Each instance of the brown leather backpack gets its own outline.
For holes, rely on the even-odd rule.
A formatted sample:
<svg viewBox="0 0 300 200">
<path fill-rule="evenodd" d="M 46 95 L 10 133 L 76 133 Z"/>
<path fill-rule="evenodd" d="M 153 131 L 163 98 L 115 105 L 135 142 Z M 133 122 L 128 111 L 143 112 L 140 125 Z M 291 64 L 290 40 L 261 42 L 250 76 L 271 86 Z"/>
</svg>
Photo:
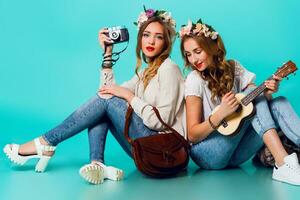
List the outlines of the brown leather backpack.
<svg viewBox="0 0 300 200">
<path fill-rule="evenodd" d="M 175 130 L 168 125 L 162 120 L 158 111 L 154 106 L 153 109 L 161 123 L 167 128 L 168 132 L 166 133 L 157 133 L 153 135 L 135 139 L 136 140 L 131 139 L 128 134 L 130 122 L 133 110 L 131 106 L 129 106 L 126 115 L 125 130 L 124 130 L 127 141 L 131 144 L 132 148 L 132 153 L 135 164 L 139 171 L 148 176 L 157 178 L 161 178 L 171 176 L 176 174 L 186 169 L 189 161 L 189 156 L 190 146 L 188 142 Z"/>
</svg>

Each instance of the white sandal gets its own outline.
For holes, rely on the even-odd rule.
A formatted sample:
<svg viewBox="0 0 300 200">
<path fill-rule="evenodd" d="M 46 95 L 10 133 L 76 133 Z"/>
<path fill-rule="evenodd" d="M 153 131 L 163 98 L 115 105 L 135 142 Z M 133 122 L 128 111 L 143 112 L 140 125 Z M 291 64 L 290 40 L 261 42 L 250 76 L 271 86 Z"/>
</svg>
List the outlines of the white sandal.
<svg viewBox="0 0 300 200">
<path fill-rule="evenodd" d="M 43 145 L 40 142 L 39 138 L 35 138 L 34 141 L 37 154 L 35 155 L 27 155 L 29 156 L 24 155 L 24 156 L 19 154 L 19 149 L 20 145 L 16 144 L 7 144 L 4 148 L 3 150 L 7 157 L 14 163 L 18 165 L 23 165 L 29 160 L 34 158 L 38 158 L 39 160 L 36 165 L 35 170 L 37 172 L 44 172 L 46 168 L 48 163 L 52 156 L 49 156 L 43 155 L 43 152 L 46 151 L 54 152 L 56 148 L 55 146 Z"/>
<path fill-rule="evenodd" d="M 123 170 L 110 166 L 105 166 L 104 169 L 104 178 L 109 179 L 115 181 L 119 181 L 123 179 L 124 175 L 124 174 Z"/>
<path fill-rule="evenodd" d="M 92 164 L 93 163 L 85 165 L 84 166 L 80 168 L 79 172 L 80 176 L 88 182 L 94 184 L 102 184 L 104 180 L 104 171 L 103 167 L 99 166 L 100 165 Z"/>
<path fill-rule="evenodd" d="M 90 183 L 95 184 L 99 184 L 103 183 L 104 179 L 108 179 L 116 181 L 119 181 L 123 179 L 124 175 L 124 174 L 123 170 L 110 166 L 106 166 L 102 163 L 98 162 L 96 163 L 92 163 L 82 166 L 79 171 L 80 176 Z"/>
</svg>

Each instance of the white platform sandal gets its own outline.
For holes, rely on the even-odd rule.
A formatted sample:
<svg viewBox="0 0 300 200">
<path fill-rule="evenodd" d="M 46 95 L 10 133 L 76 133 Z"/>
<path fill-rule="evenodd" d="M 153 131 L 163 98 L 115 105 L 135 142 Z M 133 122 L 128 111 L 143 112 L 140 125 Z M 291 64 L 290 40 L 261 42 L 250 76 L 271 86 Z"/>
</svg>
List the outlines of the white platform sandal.
<svg viewBox="0 0 300 200">
<path fill-rule="evenodd" d="M 104 181 L 104 171 L 103 167 L 100 166 L 95 164 L 87 164 L 80 168 L 79 172 L 80 176 L 88 182 L 92 184 L 102 184 Z"/>
<path fill-rule="evenodd" d="M 35 138 L 37 139 L 34 139 L 34 142 L 37 154 L 35 155 L 27 155 L 29 156 L 23 155 L 25 156 L 18 154 L 20 145 L 16 144 L 7 144 L 4 148 L 3 150 L 7 157 L 14 163 L 18 165 L 23 165 L 29 160 L 35 158 L 39 159 L 36 165 L 35 170 L 37 172 L 44 172 L 46 168 L 48 163 L 52 156 L 43 155 L 43 152 L 47 151 L 52 152 L 54 152 L 56 148 L 55 146 L 43 145 L 40 142 L 39 138 Z"/>
<path fill-rule="evenodd" d="M 123 170 L 111 166 L 107 166 L 102 163 L 98 162 L 97 163 L 93 163 L 82 166 L 79 171 L 80 176 L 90 183 L 95 184 L 99 184 L 103 183 L 104 179 L 108 179 L 116 181 L 119 181 L 123 179 L 124 175 L 124 174 Z"/>
</svg>

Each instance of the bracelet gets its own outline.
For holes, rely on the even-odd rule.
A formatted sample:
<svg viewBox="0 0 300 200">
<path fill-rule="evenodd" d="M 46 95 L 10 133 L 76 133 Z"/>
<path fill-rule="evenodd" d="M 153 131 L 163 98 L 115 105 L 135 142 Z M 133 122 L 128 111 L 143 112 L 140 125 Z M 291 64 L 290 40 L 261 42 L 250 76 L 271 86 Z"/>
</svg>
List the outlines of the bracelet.
<svg viewBox="0 0 300 200">
<path fill-rule="evenodd" d="M 112 68 L 112 64 L 111 63 L 107 63 L 103 62 L 102 65 L 103 70 L 105 68 Z"/>
<path fill-rule="evenodd" d="M 210 124 L 210 125 L 215 131 L 217 129 L 219 125 L 215 126 L 212 122 L 211 119 L 212 115 L 211 114 L 208 118 L 208 120 Z"/>
</svg>

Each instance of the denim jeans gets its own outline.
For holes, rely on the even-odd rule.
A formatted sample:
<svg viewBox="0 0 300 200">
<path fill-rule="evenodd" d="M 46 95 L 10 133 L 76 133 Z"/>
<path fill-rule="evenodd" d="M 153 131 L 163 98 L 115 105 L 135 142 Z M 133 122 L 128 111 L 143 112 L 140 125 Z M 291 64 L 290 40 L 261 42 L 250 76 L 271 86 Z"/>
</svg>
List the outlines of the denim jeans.
<svg viewBox="0 0 300 200">
<path fill-rule="evenodd" d="M 263 144 L 262 135 L 268 130 L 274 128 L 278 130 L 281 129 L 286 136 L 293 141 L 296 145 L 300 146 L 300 120 L 295 112 L 286 98 L 282 97 L 278 97 L 268 101 L 266 99 L 263 95 L 256 98 L 254 103 L 256 110 L 256 114 L 251 119 L 246 121 L 240 131 L 235 136 L 224 136 L 216 131 L 212 132 L 206 139 L 192 146 L 191 153 L 192 158 L 196 164 L 205 169 L 220 169 L 237 166 L 250 159 Z"/>
<path fill-rule="evenodd" d="M 56 127 L 44 134 L 43 137 L 50 145 L 56 146 L 61 142 L 77 134 L 86 129 L 88 129 L 89 142 L 90 148 L 90 161 L 94 160 L 104 162 L 104 154 L 105 142 L 108 131 L 109 130 L 129 156 L 131 156 L 131 148 L 124 135 L 125 117 L 128 105 L 126 101 L 117 97 L 113 97 L 109 99 L 103 99 L 97 96 L 95 96 L 80 107 Z M 143 120 L 133 112 L 129 129 L 129 136 L 134 139 L 151 135 L 155 133 L 143 124 Z"/>
</svg>

